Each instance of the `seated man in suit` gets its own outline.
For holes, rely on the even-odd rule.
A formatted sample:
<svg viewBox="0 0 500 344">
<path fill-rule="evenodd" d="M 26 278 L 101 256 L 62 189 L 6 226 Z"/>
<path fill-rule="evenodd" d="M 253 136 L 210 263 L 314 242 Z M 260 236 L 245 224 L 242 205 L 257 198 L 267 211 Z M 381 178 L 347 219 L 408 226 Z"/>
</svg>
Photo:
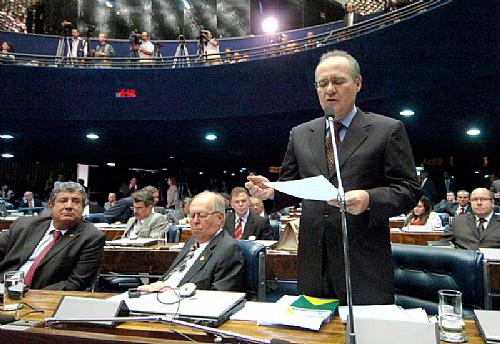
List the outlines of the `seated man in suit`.
<svg viewBox="0 0 500 344">
<path fill-rule="evenodd" d="M 73 182 L 61 182 L 52 191 L 49 202 L 51 217 L 32 217 L 22 218 L 12 224 L 9 230 L 0 234 L 0 280 L 3 279 L 3 272 L 19 270 L 25 272 L 25 283 L 33 289 L 72 290 L 84 290 L 91 286 L 97 275 L 101 263 L 105 241 L 105 236 L 91 224 L 82 222 L 83 208 L 87 201 L 87 196 L 84 189 L 80 184 Z"/>
<path fill-rule="evenodd" d="M 250 211 L 250 199 L 247 189 L 240 187 L 235 187 L 231 193 L 231 205 L 234 211 L 226 216 L 224 227 L 229 234 L 236 239 L 250 240 L 273 240 L 272 230 L 268 219 L 258 215 L 254 214 Z"/>
<path fill-rule="evenodd" d="M 207 290 L 241 290 L 244 262 L 243 253 L 238 243 L 226 233 L 222 227 L 224 220 L 224 199 L 216 193 L 210 192 L 204 192 L 195 196 L 190 205 L 189 215 L 191 224 L 191 231 L 192 235 L 172 264 L 167 273 L 158 282 L 139 287 L 139 290 L 150 292 L 160 291 L 180 286 L 186 283 L 195 283 L 198 289 Z"/>
<path fill-rule="evenodd" d="M 105 210 L 107 210 L 114 206 L 115 205 L 117 201 L 116 197 L 116 193 L 112 192 L 108 194 L 108 202 L 105 202 L 104 207 Z"/>
<path fill-rule="evenodd" d="M 472 212 L 471 203 L 470 205 L 469 198 L 469 192 L 468 192 L 464 190 L 461 190 L 457 192 L 457 203 L 450 204 L 447 209 L 446 212 L 450 214 L 450 216 L 461 215 L 463 215 Z"/>
<path fill-rule="evenodd" d="M 451 191 L 446 193 L 446 198 L 441 200 L 439 203 L 434 206 L 434 211 L 440 213 L 447 213 L 448 208 L 457 204 L 455 194 L 455 193 Z"/>
<path fill-rule="evenodd" d="M 443 239 L 452 243 L 457 247 L 467 249 L 475 250 L 481 247 L 500 248 L 500 216 L 493 214 L 494 199 L 493 194 L 490 190 L 483 188 L 477 188 L 471 194 L 472 213 L 468 213 L 460 216 L 456 216 L 452 222 L 445 228 Z"/>
<path fill-rule="evenodd" d="M 262 217 L 267 217 L 265 210 L 264 204 L 262 200 L 256 197 L 250 197 L 251 211 L 254 214 L 258 215 Z"/>
<path fill-rule="evenodd" d="M 20 205 L 20 208 L 25 208 L 42 207 L 42 203 L 41 200 L 37 199 L 35 199 L 32 192 L 30 191 L 26 191 L 24 194 L 23 201 Z"/>
<path fill-rule="evenodd" d="M 135 215 L 128 220 L 126 229 L 123 235 L 123 238 L 128 238 L 132 239 L 141 238 L 163 238 L 168 225 L 167 219 L 163 214 L 153 213 L 154 199 L 153 194 L 144 189 L 132 194 L 133 205 L 132 208 L 134 214 Z"/>
</svg>

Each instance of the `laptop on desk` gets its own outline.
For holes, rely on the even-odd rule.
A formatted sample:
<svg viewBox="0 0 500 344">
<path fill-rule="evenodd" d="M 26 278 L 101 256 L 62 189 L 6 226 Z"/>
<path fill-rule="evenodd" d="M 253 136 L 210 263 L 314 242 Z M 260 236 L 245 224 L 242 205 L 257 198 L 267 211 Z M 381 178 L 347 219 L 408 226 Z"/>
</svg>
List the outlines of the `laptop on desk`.
<svg viewBox="0 0 500 344">
<path fill-rule="evenodd" d="M 158 314 L 170 316 L 175 316 L 176 319 L 211 327 L 217 327 L 229 319 L 230 316 L 235 313 L 243 307 L 245 302 L 245 293 L 235 292 L 219 291 L 197 290 L 193 296 L 186 298 L 181 298 L 179 305 L 176 301 L 180 298 L 171 290 L 161 293 L 143 294 L 138 298 L 129 298 L 128 293 L 124 293 L 111 298 L 124 300 L 129 308 L 131 313 L 146 314 Z"/>
<path fill-rule="evenodd" d="M 127 238 L 123 238 L 118 240 L 106 241 L 106 245 L 110 246 L 129 247 L 146 247 L 155 245 L 158 243 L 158 239 L 143 238 L 131 239 Z"/>
</svg>

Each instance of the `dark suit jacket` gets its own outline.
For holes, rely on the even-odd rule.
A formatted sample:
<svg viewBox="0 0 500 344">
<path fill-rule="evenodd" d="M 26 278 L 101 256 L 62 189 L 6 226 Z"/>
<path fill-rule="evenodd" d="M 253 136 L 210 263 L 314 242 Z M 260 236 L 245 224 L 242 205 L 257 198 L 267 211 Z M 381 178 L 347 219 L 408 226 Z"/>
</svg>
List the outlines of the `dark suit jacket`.
<svg viewBox="0 0 500 344">
<path fill-rule="evenodd" d="M 433 205 L 436 201 L 437 194 L 435 186 L 433 182 L 430 178 L 427 178 L 427 179 L 423 187 L 422 188 L 422 194 L 428 198 L 431 202 Z"/>
<path fill-rule="evenodd" d="M 114 206 L 104 211 L 104 215 L 108 223 L 113 223 L 117 221 L 124 223 L 126 223 L 133 214 L 133 211 L 129 208 L 133 205 L 133 201 L 131 197 L 126 197 L 117 201 Z"/>
<path fill-rule="evenodd" d="M 362 17 L 359 13 L 355 12 L 354 11 L 353 25 L 362 21 Z M 344 26 L 347 26 L 348 24 L 348 13 L 346 13 L 344 17 L 343 22 Z"/>
<path fill-rule="evenodd" d="M 273 240 L 273 236 L 269 221 L 269 220 L 261 216 L 253 214 L 254 213 L 250 212 L 246 223 L 243 229 L 242 240 L 248 240 L 250 236 L 255 236 L 256 240 Z M 235 213 L 230 213 L 226 215 L 224 229 L 228 232 L 231 237 L 234 237 L 235 229 Z"/>
<path fill-rule="evenodd" d="M 36 289 L 69 290 L 84 290 L 90 286 L 97 276 L 102 259 L 105 241 L 105 236 L 91 224 L 82 222 L 65 233 L 45 256 L 36 270 L 32 279 L 31 288 Z M 11 271 L 18 270 L 29 258 L 49 227 L 51 219 L 50 217 L 31 217 L 21 219 L 12 224 L 10 230 L 0 234 L 0 272 Z"/>
<path fill-rule="evenodd" d="M 243 252 L 237 241 L 232 238 L 223 230 L 214 237 L 189 270 L 179 284 L 192 283 L 196 284 L 198 289 L 205 290 L 238 291 L 242 290 L 241 285 L 243 277 L 244 260 L 243 256 Z M 194 243 L 193 237 L 191 237 L 174 261 L 168 271 L 162 278 L 163 281 L 169 274 L 184 258 Z"/>
<path fill-rule="evenodd" d="M 33 207 L 41 207 L 43 206 L 41 200 L 37 199 L 34 199 L 33 202 L 34 203 Z M 24 203 L 21 203 L 19 207 L 22 208 L 28 208 L 29 206 L 27 202 L 22 202 Z"/>
<path fill-rule="evenodd" d="M 351 282 L 353 290 L 353 300 L 355 304 L 394 304 L 393 267 L 388 227 L 388 218 L 403 213 L 414 207 L 420 196 L 420 190 L 410 144 L 403 123 L 390 118 L 358 110 L 352 121 L 339 150 L 339 161 L 345 190 L 365 189 L 369 195 L 369 210 L 359 215 L 348 215 L 351 270 Z M 298 285 L 300 293 L 315 296 L 338 296 L 342 303 L 346 303 L 340 210 L 322 201 L 301 200 L 276 192 L 275 197 L 275 207 L 279 209 L 302 201 L 302 214 L 300 222 L 298 261 Z M 331 181 L 334 185 L 338 185 L 336 173 L 328 174 L 325 149 L 325 117 L 320 117 L 292 129 L 279 180 L 284 181 L 323 175 Z"/>
<path fill-rule="evenodd" d="M 459 206 L 458 203 L 454 203 L 452 204 L 451 204 L 447 207 L 446 212 L 452 216 L 456 216 L 456 212 Z M 469 203 L 465 209 L 465 214 L 473 212 L 472 211 L 472 209 Z"/>
<path fill-rule="evenodd" d="M 453 221 L 445 228 L 443 239 L 453 242 L 457 247 L 466 249 L 475 250 L 481 247 L 492 248 L 500 248 L 500 216 L 493 214 L 493 215 L 486 229 L 480 233 L 477 229 L 476 225 L 475 216 L 472 212 L 464 215 L 454 217 Z"/>
</svg>

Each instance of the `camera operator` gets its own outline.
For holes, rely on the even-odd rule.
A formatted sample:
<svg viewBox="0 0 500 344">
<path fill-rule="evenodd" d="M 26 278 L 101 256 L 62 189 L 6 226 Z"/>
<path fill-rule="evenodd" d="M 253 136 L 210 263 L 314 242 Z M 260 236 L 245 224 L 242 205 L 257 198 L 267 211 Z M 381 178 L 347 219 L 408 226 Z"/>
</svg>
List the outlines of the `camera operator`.
<svg viewBox="0 0 500 344">
<path fill-rule="evenodd" d="M 142 32 L 142 41 L 139 50 L 139 56 L 140 60 L 139 61 L 140 63 L 149 64 L 151 65 L 153 61 L 150 58 L 152 57 L 154 50 L 154 46 L 152 42 L 150 40 L 150 36 L 148 32 Z"/>
<path fill-rule="evenodd" d="M 175 56 L 173 62 L 172 68 L 181 68 L 188 67 L 190 66 L 190 62 L 189 55 L 185 39 L 185 36 L 181 34 L 180 36 L 179 34 L 179 44 L 176 50 Z"/>
<path fill-rule="evenodd" d="M 220 64 L 220 56 L 219 45 L 218 41 L 214 38 L 209 30 L 200 29 L 200 38 L 199 42 L 200 46 L 201 46 L 199 50 L 202 51 L 207 65 L 211 65 Z"/>
<path fill-rule="evenodd" d="M 76 62 L 78 58 L 86 57 L 87 55 L 87 51 L 86 42 L 81 38 L 80 37 L 79 31 L 76 29 L 72 29 L 71 32 L 71 37 L 69 47 L 69 51 L 67 51 L 67 57 L 75 59 L 73 62 Z"/>
<path fill-rule="evenodd" d="M 114 57 L 114 54 L 115 55 L 113 46 L 107 42 L 107 35 L 103 33 L 101 33 L 98 37 L 99 42 L 95 49 L 93 51 L 93 55 L 99 59 L 96 59 L 96 64 L 99 64 L 103 66 L 108 66 L 112 63 L 111 62 L 108 57 Z"/>
</svg>

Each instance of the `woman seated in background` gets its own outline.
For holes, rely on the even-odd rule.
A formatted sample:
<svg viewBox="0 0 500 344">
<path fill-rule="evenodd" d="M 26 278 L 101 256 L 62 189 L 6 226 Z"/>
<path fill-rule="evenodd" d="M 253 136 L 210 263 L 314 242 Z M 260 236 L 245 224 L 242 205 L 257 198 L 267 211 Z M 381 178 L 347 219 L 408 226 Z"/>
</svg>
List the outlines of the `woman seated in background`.
<svg viewBox="0 0 500 344">
<path fill-rule="evenodd" d="M 423 226 L 430 227 L 431 230 L 442 227 L 441 219 L 437 213 L 432 211 L 430 200 L 426 197 L 422 196 L 418 203 L 412 211 L 408 216 L 405 223 L 405 227 L 414 226 Z"/>
</svg>

